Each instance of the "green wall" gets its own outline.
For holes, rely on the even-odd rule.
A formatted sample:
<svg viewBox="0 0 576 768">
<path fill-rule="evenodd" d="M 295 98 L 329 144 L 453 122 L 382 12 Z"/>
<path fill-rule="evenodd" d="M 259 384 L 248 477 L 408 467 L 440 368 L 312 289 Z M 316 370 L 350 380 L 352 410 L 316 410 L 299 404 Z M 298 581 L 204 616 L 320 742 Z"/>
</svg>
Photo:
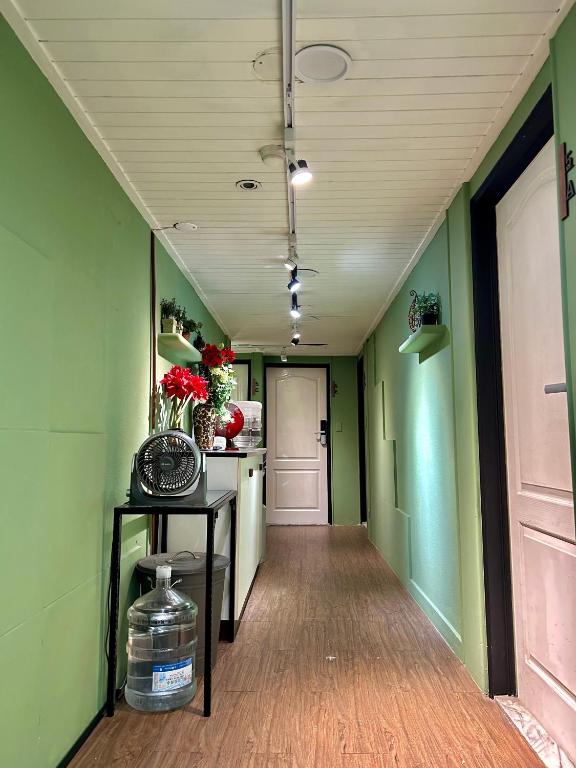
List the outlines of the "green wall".
<svg viewBox="0 0 576 768">
<path fill-rule="evenodd" d="M 487 689 L 487 667 L 477 433 L 469 202 L 552 81 L 555 110 L 556 139 L 576 149 L 576 101 L 573 94 L 572 58 L 576 39 L 576 9 L 572 10 L 552 41 L 551 54 L 470 182 L 463 185 L 452 203 L 441 226 L 377 328 L 365 344 L 364 357 L 367 385 L 365 396 L 367 429 L 369 530 L 371 538 L 457 654 L 463 659 L 480 688 Z M 440 291 L 443 303 L 443 321 L 449 328 L 444 344 L 425 357 L 398 354 L 398 346 L 408 334 L 407 319 L 410 289 Z M 576 211 L 560 226 L 569 403 L 574 458 L 574 419 L 576 339 Z"/>
<path fill-rule="evenodd" d="M 444 222 L 366 346 L 365 359 L 370 492 L 369 532 L 372 539 L 456 652 L 462 656 L 462 628 L 458 489 L 456 476 L 455 407 L 452 352 L 454 348 L 449 335 L 429 355 L 399 354 L 398 348 L 408 335 L 407 312 L 411 301 L 410 290 L 439 292 L 442 298 L 442 320 L 448 327 L 452 327 L 451 284 L 448 223 Z"/>
<path fill-rule="evenodd" d="M 0 701 L 0 766 L 24 768 L 55 767 L 103 705 L 106 666 L 103 653 L 106 625 L 105 611 L 113 504 L 124 502 L 132 453 L 147 433 L 149 356 L 149 229 L 31 59 L 0 16 L 0 89 L 3 99 L 0 126 L 0 305 L 2 313 L 1 355 L 4 368 L 0 383 L 0 474 L 3 497 L 1 506 L 0 569 L 3 591 L 0 619 L 0 677 L 4 694 Z M 199 316 L 203 313 L 192 289 L 166 254 L 159 248 L 159 290 L 190 303 Z M 133 517 L 123 528 L 123 595 L 128 589 L 132 563 L 146 552 L 146 521 Z M 222 336 L 212 324 L 209 332 Z"/>
<path fill-rule="evenodd" d="M 203 326 L 201 332 L 206 341 L 212 343 L 227 343 L 228 339 L 206 307 L 191 284 L 186 278 L 174 261 L 157 240 L 156 253 L 156 261 L 157 299 L 159 303 L 162 298 L 170 298 L 175 297 L 178 303 L 186 309 L 188 317 L 197 321 L 202 322 Z M 158 308 L 157 317 L 157 327 L 160 332 L 160 314 Z"/>
<path fill-rule="evenodd" d="M 313 365 L 322 364 L 329 364 L 331 381 L 336 385 L 336 393 L 332 394 L 330 402 L 331 440 L 331 471 L 333 523 L 337 525 L 357 525 L 360 521 L 358 435 L 358 399 L 356 373 L 357 358 L 348 356 L 289 356 L 287 365 L 294 363 Z M 281 363 L 280 357 L 272 356 L 264 356 L 264 365 L 271 363 Z M 262 369 L 262 383 L 264 379 L 264 369 Z"/>
</svg>

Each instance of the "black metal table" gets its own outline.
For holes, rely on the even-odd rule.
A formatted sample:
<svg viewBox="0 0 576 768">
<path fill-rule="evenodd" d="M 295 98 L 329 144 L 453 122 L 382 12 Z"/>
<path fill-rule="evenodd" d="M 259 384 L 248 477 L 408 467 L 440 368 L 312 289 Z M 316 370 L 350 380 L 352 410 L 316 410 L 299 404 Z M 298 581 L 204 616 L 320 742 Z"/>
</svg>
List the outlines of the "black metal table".
<svg viewBox="0 0 576 768">
<path fill-rule="evenodd" d="M 204 673 L 204 702 L 203 713 L 206 718 L 211 714 L 212 602 L 214 543 L 214 529 L 219 510 L 229 503 L 231 512 L 230 554 L 229 621 L 230 630 L 229 641 L 233 643 L 235 632 L 235 589 L 237 517 L 236 512 L 236 501 L 237 491 L 228 491 L 207 491 L 203 505 L 194 505 L 181 502 L 159 503 L 149 506 L 129 502 L 114 509 L 114 514 L 110 578 L 110 593 L 107 694 L 106 712 L 109 717 L 114 716 L 116 697 L 117 642 L 120 582 L 122 517 L 126 515 L 146 514 L 161 517 L 163 521 L 162 540 L 166 541 L 167 519 L 169 515 L 206 515 L 206 569 Z"/>
</svg>

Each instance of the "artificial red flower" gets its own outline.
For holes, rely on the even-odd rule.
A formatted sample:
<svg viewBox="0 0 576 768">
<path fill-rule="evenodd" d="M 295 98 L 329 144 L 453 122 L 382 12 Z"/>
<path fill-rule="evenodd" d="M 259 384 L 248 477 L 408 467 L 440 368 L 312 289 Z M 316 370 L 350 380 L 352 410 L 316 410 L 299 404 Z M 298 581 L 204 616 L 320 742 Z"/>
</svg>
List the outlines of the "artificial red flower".
<svg viewBox="0 0 576 768">
<path fill-rule="evenodd" d="M 220 367 L 223 363 L 223 358 L 222 351 L 215 345 L 211 344 L 207 344 L 202 351 L 202 362 L 206 367 L 211 368 Z"/>
<path fill-rule="evenodd" d="M 222 357 L 225 364 L 230 364 L 234 362 L 235 358 L 235 352 L 230 348 L 224 348 L 221 352 Z"/>
<path fill-rule="evenodd" d="M 196 401 L 206 401 L 208 398 L 208 383 L 204 377 L 192 374 L 190 370 L 181 366 L 174 365 L 170 370 L 160 381 L 165 394 L 169 398 L 177 397 L 176 398 L 183 400 L 190 396 Z"/>
</svg>

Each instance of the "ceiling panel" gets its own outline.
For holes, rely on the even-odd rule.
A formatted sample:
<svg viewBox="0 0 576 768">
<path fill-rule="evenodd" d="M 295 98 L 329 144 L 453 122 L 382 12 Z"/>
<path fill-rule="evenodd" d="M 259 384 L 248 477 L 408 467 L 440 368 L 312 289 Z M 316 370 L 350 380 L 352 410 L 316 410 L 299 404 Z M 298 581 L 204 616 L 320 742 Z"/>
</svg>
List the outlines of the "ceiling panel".
<svg viewBox="0 0 576 768">
<path fill-rule="evenodd" d="M 20 0 L 11 5 L 65 94 L 71 94 L 79 121 L 87 118 L 102 152 L 147 217 L 161 227 L 192 219 L 200 228 L 194 233 L 166 231 L 171 250 L 233 341 L 277 352 L 290 338 L 288 275 L 281 262 L 288 249 L 287 189 L 284 170 L 262 164 L 257 149 L 284 139 L 281 75 L 281 0 Z M 301 295 L 303 341 L 327 343 L 323 348 L 300 348 L 297 353 L 353 354 L 403 276 L 422 242 L 438 220 L 511 99 L 559 10 L 559 0 L 302 0 L 297 3 L 296 48 L 322 41 L 347 49 L 353 63 L 347 79 L 330 85 L 297 83 L 295 98 L 296 150 L 314 168 L 314 182 L 295 193 L 299 264 L 319 269 L 318 277 L 305 277 Z M 241 178 L 258 179 L 261 189 L 244 193 L 234 185 Z M 268 51 L 266 80 L 254 73 L 254 59 Z"/>
</svg>

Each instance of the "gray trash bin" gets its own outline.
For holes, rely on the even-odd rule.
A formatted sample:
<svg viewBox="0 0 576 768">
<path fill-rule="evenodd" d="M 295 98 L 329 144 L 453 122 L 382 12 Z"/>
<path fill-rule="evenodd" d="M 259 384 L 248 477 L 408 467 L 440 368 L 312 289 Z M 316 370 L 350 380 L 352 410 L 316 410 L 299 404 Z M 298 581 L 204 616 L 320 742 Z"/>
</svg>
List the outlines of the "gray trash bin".
<svg viewBox="0 0 576 768">
<path fill-rule="evenodd" d="M 201 672 L 204 664 L 204 650 L 206 554 L 183 551 L 176 553 L 159 553 L 140 560 L 136 566 L 136 573 L 141 589 L 142 594 L 151 590 L 155 583 L 156 566 L 161 565 L 171 565 L 173 581 L 182 579 L 175 588 L 189 596 L 198 605 L 197 628 L 198 641 L 196 651 L 196 668 Z M 212 669 L 216 664 L 223 595 L 225 573 L 230 561 L 226 556 L 214 554 L 212 617 Z"/>
</svg>

